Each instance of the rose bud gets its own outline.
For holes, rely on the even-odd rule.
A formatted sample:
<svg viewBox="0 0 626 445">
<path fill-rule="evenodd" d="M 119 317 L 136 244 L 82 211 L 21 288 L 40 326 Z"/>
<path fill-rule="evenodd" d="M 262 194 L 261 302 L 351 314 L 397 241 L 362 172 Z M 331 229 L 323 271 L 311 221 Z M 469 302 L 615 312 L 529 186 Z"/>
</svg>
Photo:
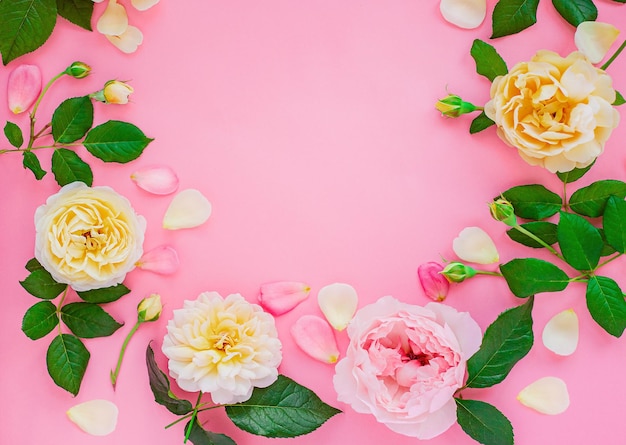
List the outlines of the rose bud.
<svg viewBox="0 0 626 445">
<path fill-rule="evenodd" d="M 449 95 L 443 99 L 441 99 L 435 104 L 435 108 L 442 113 L 443 116 L 452 117 L 458 117 L 464 114 L 467 114 L 477 110 L 478 108 L 474 105 L 468 102 L 463 101 L 460 96 L 454 95 Z"/>
<path fill-rule="evenodd" d="M 444 301 L 449 290 L 450 282 L 441 272 L 442 272 L 444 268 L 441 264 L 434 262 L 428 262 L 419 266 L 417 271 L 420 284 L 426 296 L 436 301 Z"/>
<path fill-rule="evenodd" d="M 305 283 L 288 281 L 266 283 L 261 285 L 258 300 L 261 306 L 267 311 L 273 315 L 281 315 L 293 309 L 307 298 L 311 290 L 310 286 Z"/>
<path fill-rule="evenodd" d="M 152 322 L 158 320 L 161 314 L 162 308 L 161 298 L 159 294 L 152 294 L 148 297 L 143 299 L 139 304 L 137 308 L 139 322 Z"/>
<path fill-rule="evenodd" d="M 457 283 L 462 282 L 476 275 L 477 271 L 471 267 L 459 262 L 451 262 L 442 270 L 441 274 L 445 277 L 451 282 L 455 282 Z"/>
<path fill-rule="evenodd" d="M 293 339 L 300 349 L 313 358 L 324 363 L 336 363 L 340 354 L 338 348 L 334 334 L 329 324 L 323 318 L 313 315 L 303 315 L 292 326 L 290 330 Z"/>
<path fill-rule="evenodd" d="M 40 93 L 42 86 L 42 78 L 40 68 L 34 65 L 20 65 L 9 74 L 7 88 L 8 107 L 15 115 L 26 111 L 33 105 Z"/>
<path fill-rule="evenodd" d="M 86 77 L 90 74 L 91 70 L 90 66 L 82 62 L 76 61 L 71 64 L 65 71 L 64 73 L 77 79 L 81 79 Z"/>
<path fill-rule="evenodd" d="M 503 198 L 500 198 L 490 203 L 489 204 L 490 212 L 492 217 L 496 220 L 504 223 L 509 226 L 514 227 L 518 225 L 513 206 L 510 202 Z"/>
</svg>

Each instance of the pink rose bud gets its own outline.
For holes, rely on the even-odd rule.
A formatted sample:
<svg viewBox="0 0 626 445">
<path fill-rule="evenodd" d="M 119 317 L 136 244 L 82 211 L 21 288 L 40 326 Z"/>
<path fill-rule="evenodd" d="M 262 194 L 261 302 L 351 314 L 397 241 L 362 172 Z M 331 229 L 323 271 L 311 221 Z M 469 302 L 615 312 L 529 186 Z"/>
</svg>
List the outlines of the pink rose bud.
<svg viewBox="0 0 626 445">
<path fill-rule="evenodd" d="M 14 114 L 18 114 L 27 111 L 33 104 L 41 92 L 42 84 L 42 78 L 40 68 L 34 65 L 20 65 L 9 74 L 7 94 L 9 108 Z"/>
<path fill-rule="evenodd" d="M 265 283 L 261 285 L 258 300 L 261 306 L 267 311 L 273 315 L 280 315 L 290 311 L 307 298 L 311 289 L 307 283 L 287 281 Z"/>
<path fill-rule="evenodd" d="M 417 271 L 420 284 L 426 296 L 435 301 L 444 301 L 450 288 L 450 283 L 446 277 L 441 273 L 444 268 L 441 264 L 434 262 L 428 262 L 419 266 Z"/>
<path fill-rule="evenodd" d="M 179 184 L 179 180 L 175 172 L 170 167 L 164 166 L 155 166 L 140 169 L 131 174 L 131 179 L 142 189 L 154 194 L 164 195 L 172 193 L 176 191 Z"/>
<path fill-rule="evenodd" d="M 313 315 L 303 315 L 292 326 L 290 330 L 292 336 L 295 342 L 302 351 L 313 358 L 322 362 L 331 364 L 337 362 L 339 355 L 339 351 L 332 328 L 326 321 L 320 317 Z"/>
<path fill-rule="evenodd" d="M 135 265 L 141 269 L 164 275 L 172 274 L 178 270 L 179 266 L 179 259 L 176 250 L 170 246 L 162 245 L 144 253 L 143 255 Z"/>
</svg>

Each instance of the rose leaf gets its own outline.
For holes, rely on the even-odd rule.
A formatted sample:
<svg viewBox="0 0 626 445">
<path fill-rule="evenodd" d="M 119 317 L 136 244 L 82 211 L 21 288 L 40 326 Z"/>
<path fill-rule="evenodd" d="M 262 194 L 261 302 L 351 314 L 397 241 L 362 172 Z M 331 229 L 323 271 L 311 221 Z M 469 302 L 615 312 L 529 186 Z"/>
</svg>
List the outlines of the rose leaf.
<svg viewBox="0 0 626 445">
<path fill-rule="evenodd" d="M 536 16 L 539 0 L 499 0 L 495 6 L 492 15 L 492 33 L 491 38 L 497 38 L 517 33 L 531 26 L 536 23 Z"/>
<path fill-rule="evenodd" d="M 475 61 L 477 73 L 486 77 L 492 82 L 497 77 L 508 73 L 508 69 L 505 62 L 497 52 L 493 46 L 479 39 L 475 39 L 469 52 Z"/>
<path fill-rule="evenodd" d="M 486 116 L 483 110 L 477 117 L 472 120 L 469 130 L 470 134 L 475 134 L 484 130 L 496 124 L 495 122 Z"/>
<path fill-rule="evenodd" d="M 53 114 L 51 122 L 52 126 L 52 134 L 55 141 L 62 144 L 74 142 L 83 137 L 93 124 L 94 109 L 91 100 L 88 96 L 82 96 L 67 99 L 60 104 L 56 109 Z"/>
<path fill-rule="evenodd" d="M 604 235 L 608 244 L 621 253 L 626 253 L 626 201 L 625 201 L 612 195 L 608 200 L 605 209 L 603 220 Z"/>
<path fill-rule="evenodd" d="M 111 120 L 93 128 L 88 132 L 83 144 L 88 151 L 94 156 L 106 162 L 127 163 L 139 157 L 147 146 L 153 139 L 147 137 L 139 128 L 132 124 L 125 122 Z"/>
<path fill-rule="evenodd" d="M 52 157 L 51 168 L 57 182 L 61 187 L 73 182 L 80 181 L 91 187 L 93 181 L 93 173 L 89 165 L 82 160 L 74 151 L 63 148 L 59 148 L 54 150 Z"/>
<path fill-rule="evenodd" d="M 45 269 L 41 268 L 33 271 L 27 276 L 25 280 L 20 282 L 22 286 L 27 292 L 36 297 L 41 299 L 50 300 L 55 298 L 63 292 L 67 288 L 67 284 L 57 283 Z"/>
<path fill-rule="evenodd" d="M 577 270 L 582 271 L 586 271 L 593 270 L 598 264 L 604 244 L 604 242 L 597 228 L 584 218 L 578 215 L 561 211 L 559 222 L 557 226 L 557 236 L 559 245 L 563 256 L 568 264 Z"/>
<path fill-rule="evenodd" d="M 622 292 L 618 284 L 610 278 L 601 276 L 591 276 L 587 284 L 586 299 L 588 309 L 593 319 L 608 333 L 616 337 L 620 337 L 626 328 L 626 301 Z"/>
<path fill-rule="evenodd" d="M 195 445 L 236 445 L 233 439 L 228 436 L 204 430 L 198 423 L 197 418 L 194 418 L 190 433 L 188 439 Z M 187 423 L 184 431 L 188 431 L 191 423 Z"/>
<path fill-rule="evenodd" d="M 598 217 L 603 215 L 607 201 L 612 194 L 622 199 L 626 197 L 626 183 L 618 180 L 612 180 L 608 179 L 595 182 L 574 192 L 570 198 L 569 203 L 571 210 L 581 215 L 592 217 Z"/>
<path fill-rule="evenodd" d="M 87 302 L 100 304 L 113 302 L 116 301 L 126 294 L 130 293 L 130 289 L 123 284 L 119 284 L 106 288 L 94 289 L 87 291 L 77 292 L 80 298 Z"/>
<path fill-rule="evenodd" d="M 457 420 L 462 429 L 472 438 L 478 442 L 485 445 L 513 445 L 514 439 L 512 426 L 509 420 L 497 409 L 488 403 L 476 400 L 471 400 L 455 398 L 457 409 Z"/>
<path fill-rule="evenodd" d="M 79 338 L 69 334 L 60 334 L 53 339 L 48 349 L 46 359 L 47 369 L 55 384 L 74 395 L 78 394 L 89 360 L 90 354 Z"/>
<path fill-rule="evenodd" d="M 575 168 L 567 172 L 558 172 L 556 173 L 559 179 L 565 184 L 572 183 L 584 176 L 591 168 L 595 164 L 595 159 L 591 164 L 586 167 L 582 168 Z"/>
<path fill-rule="evenodd" d="M 566 273 L 552 263 L 540 259 L 532 258 L 516 258 L 500 266 L 500 270 L 508 285 L 513 294 L 520 298 L 526 298 L 542 292 L 556 292 L 564 290 L 569 283 L 569 278 Z"/>
<path fill-rule="evenodd" d="M 61 319 L 76 336 L 82 338 L 92 338 L 108 336 L 112 334 L 123 325 L 114 320 L 109 314 L 96 304 L 81 302 L 76 302 L 67 304 L 61 308 Z"/>
<path fill-rule="evenodd" d="M 515 214 L 521 218 L 536 220 L 545 219 L 558 213 L 562 205 L 562 200 L 560 196 L 541 185 L 537 184 L 531 184 L 529 185 L 515 186 L 500 194 L 513 205 Z M 500 198 L 498 195 L 494 200 Z"/>
<path fill-rule="evenodd" d="M 552 0 L 553 5 L 559 14 L 569 23 L 576 28 L 581 23 L 585 21 L 595 21 L 598 15 L 598 11 L 592 0 Z"/>
<path fill-rule="evenodd" d="M 93 0 L 56 0 L 58 12 L 59 15 L 74 24 L 83 28 L 88 31 L 92 31 L 91 22 L 94 6 Z"/>
<path fill-rule="evenodd" d="M 192 404 L 187 400 L 177 398 L 170 390 L 170 383 L 168 377 L 161 371 L 156 362 L 152 348 L 148 345 L 146 352 L 146 362 L 148 370 L 150 386 L 156 402 L 166 407 L 171 413 L 178 415 L 185 415 L 193 410 Z M 198 445 L 195 441 L 194 444 Z"/>
<path fill-rule="evenodd" d="M 41 168 L 40 162 L 37 156 L 31 151 L 23 151 L 23 167 L 32 171 L 38 181 L 41 179 L 48 173 Z"/>
<path fill-rule="evenodd" d="M 525 223 L 520 225 L 522 228 L 536 236 L 548 245 L 554 245 L 557 241 L 557 227 L 554 223 L 542 221 L 532 221 L 534 222 Z M 541 248 L 546 247 L 538 242 L 524 233 L 514 228 L 510 228 L 506 233 L 512 240 L 531 248 Z"/>
<path fill-rule="evenodd" d="M 53 330 L 58 324 L 59 320 L 56 311 L 56 307 L 51 301 L 41 301 L 29 308 L 26 312 L 22 321 L 22 330 L 26 336 L 33 340 L 39 339 L 45 336 Z"/>
<path fill-rule="evenodd" d="M 12 122 L 7 121 L 4 128 L 4 133 L 8 140 L 14 147 L 19 148 L 24 143 L 23 135 L 22 131 L 19 126 Z"/>
</svg>

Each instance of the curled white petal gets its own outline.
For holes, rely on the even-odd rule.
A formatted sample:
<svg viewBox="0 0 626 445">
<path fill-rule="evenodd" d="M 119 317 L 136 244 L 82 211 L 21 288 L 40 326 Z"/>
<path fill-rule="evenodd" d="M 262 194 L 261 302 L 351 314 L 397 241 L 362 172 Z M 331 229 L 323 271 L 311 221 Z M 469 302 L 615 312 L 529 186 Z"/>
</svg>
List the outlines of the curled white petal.
<svg viewBox="0 0 626 445">
<path fill-rule="evenodd" d="M 166 212 L 163 219 L 163 228 L 170 230 L 192 228 L 200 225 L 207 221 L 211 214 L 212 210 L 212 205 L 202 193 L 195 189 L 186 189 L 175 195 Z"/>
<path fill-rule="evenodd" d="M 559 355 L 566 356 L 570 355 L 576 350 L 579 336 L 579 325 L 578 318 L 573 309 L 568 309 L 556 315 L 550 319 L 544 328 L 542 335 L 543 344 L 551 351 Z"/>
<path fill-rule="evenodd" d="M 128 24 L 128 17 L 125 9 L 123 5 L 117 3 L 117 0 L 110 0 L 105 10 L 97 22 L 97 30 L 104 35 L 115 35 L 115 36 L 123 34 L 127 30 Z"/>
<path fill-rule="evenodd" d="M 340 331 L 346 328 L 356 311 L 358 303 L 358 296 L 355 289 L 348 284 L 342 283 L 334 283 L 321 288 L 318 293 L 318 302 L 319 306 L 330 325 L 335 329 Z"/>
<path fill-rule="evenodd" d="M 596 21 L 586 21 L 579 24 L 576 30 L 574 38 L 577 49 L 585 55 L 591 63 L 598 63 L 604 58 L 610 48 L 617 38 L 620 32 L 616 27 L 610 24 Z"/>
<path fill-rule="evenodd" d="M 440 11 L 445 20 L 452 24 L 465 29 L 474 29 L 481 25 L 485 18 L 487 9 L 486 0 L 441 0 L 440 5 Z"/>
<path fill-rule="evenodd" d="M 499 261 L 499 255 L 496 247 L 493 241 L 485 231 L 478 227 L 467 227 L 460 232 L 458 237 L 453 240 L 453 249 L 456 255 L 462 260 L 474 263 L 483 264 L 491 264 Z"/>
<path fill-rule="evenodd" d="M 131 5 L 132 3 L 133 7 L 140 11 L 143 11 L 148 9 L 155 5 L 160 1 L 158 0 L 131 0 Z"/>
<path fill-rule="evenodd" d="M 136 51 L 138 47 L 143 41 L 143 34 L 139 29 L 132 25 L 128 25 L 125 31 L 118 35 L 106 35 L 107 39 L 115 46 L 121 51 L 127 54 L 132 53 Z"/>
<path fill-rule="evenodd" d="M 118 415 L 118 408 L 114 403 L 107 400 L 99 399 L 93 400 L 78 404 L 74 406 L 67 411 L 67 415 L 69 419 L 85 432 L 94 436 L 105 436 L 113 432 L 116 428 Z"/>
<path fill-rule="evenodd" d="M 550 376 L 541 378 L 527 386 L 518 394 L 517 398 L 522 404 L 543 414 L 555 415 L 564 412 L 568 407 L 570 402 L 567 387 L 564 381 L 559 378 Z"/>
</svg>

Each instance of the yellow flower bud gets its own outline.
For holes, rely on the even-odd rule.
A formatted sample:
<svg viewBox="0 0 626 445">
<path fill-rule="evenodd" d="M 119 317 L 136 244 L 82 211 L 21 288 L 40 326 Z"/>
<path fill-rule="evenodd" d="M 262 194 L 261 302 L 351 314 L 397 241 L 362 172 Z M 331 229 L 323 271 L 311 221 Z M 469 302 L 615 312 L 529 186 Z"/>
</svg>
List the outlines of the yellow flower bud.
<svg viewBox="0 0 626 445">
<path fill-rule="evenodd" d="M 512 227 L 517 226 L 517 220 L 515 215 L 513 206 L 510 202 L 503 198 L 500 198 L 488 204 L 492 216 L 496 221 L 500 221 Z"/>
<path fill-rule="evenodd" d="M 153 294 L 148 297 L 143 299 L 139 304 L 137 309 L 138 313 L 138 320 L 141 322 L 150 322 L 158 320 L 161 314 L 162 308 L 161 298 L 159 294 Z"/>
<path fill-rule="evenodd" d="M 436 102 L 435 108 L 442 113 L 442 115 L 449 117 L 458 117 L 461 115 L 470 113 L 479 109 L 476 106 L 468 102 L 463 101 L 461 97 L 457 95 L 448 95 L 448 96 Z"/>
</svg>

